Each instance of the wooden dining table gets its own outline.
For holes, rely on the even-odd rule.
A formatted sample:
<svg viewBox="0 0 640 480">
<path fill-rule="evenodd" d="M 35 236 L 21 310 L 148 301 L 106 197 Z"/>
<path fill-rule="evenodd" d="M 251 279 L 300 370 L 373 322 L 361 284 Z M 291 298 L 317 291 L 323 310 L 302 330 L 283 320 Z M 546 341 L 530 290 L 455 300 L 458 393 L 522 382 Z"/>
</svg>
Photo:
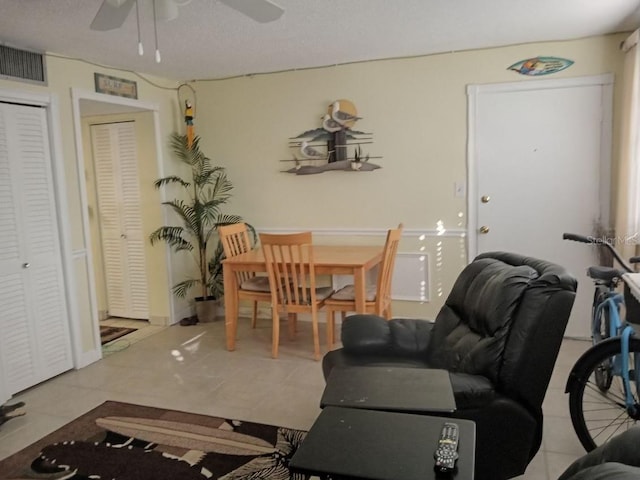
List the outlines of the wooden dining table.
<svg viewBox="0 0 640 480">
<path fill-rule="evenodd" d="M 355 289 L 355 295 L 356 313 L 365 313 L 366 293 L 366 273 L 382 261 L 383 251 L 383 246 L 333 245 L 313 245 L 314 264 L 316 275 L 346 275 L 353 276 L 353 282 Z M 235 271 L 267 272 L 263 253 L 260 247 L 248 252 L 223 260 L 225 320 L 226 348 L 230 351 L 234 351 L 237 332 L 238 308 L 238 285 Z"/>
</svg>

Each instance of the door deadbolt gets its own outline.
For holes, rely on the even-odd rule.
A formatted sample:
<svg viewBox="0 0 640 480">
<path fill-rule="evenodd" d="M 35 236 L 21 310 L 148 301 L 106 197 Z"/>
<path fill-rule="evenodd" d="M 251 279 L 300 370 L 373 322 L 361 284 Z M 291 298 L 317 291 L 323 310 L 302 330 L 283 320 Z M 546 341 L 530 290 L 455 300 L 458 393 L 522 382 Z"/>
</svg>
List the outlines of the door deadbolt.
<svg viewBox="0 0 640 480">
<path fill-rule="evenodd" d="M 26 262 L 28 263 L 23 263 L 22 267 L 23 265 L 23 269 L 24 268 L 26 269 L 30 267 L 30 263 Z"/>
<path fill-rule="evenodd" d="M 487 234 L 489 231 L 490 230 L 488 226 L 481 226 L 479 230 L 481 234 Z"/>
<path fill-rule="evenodd" d="M 487 195 L 485 195 L 481 197 L 481 202 L 484 203 L 489 203 L 491 197 Z"/>
</svg>

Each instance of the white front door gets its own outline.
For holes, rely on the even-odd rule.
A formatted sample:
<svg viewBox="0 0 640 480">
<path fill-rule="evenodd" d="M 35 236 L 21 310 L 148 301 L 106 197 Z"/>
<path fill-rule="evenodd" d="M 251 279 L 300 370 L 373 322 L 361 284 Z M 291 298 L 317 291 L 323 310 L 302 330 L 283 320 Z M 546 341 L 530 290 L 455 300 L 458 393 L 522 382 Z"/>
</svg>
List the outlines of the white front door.
<svg viewBox="0 0 640 480">
<path fill-rule="evenodd" d="M 566 336 L 586 338 L 590 336 L 589 318 L 593 285 L 585 274 L 587 267 L 597 263 L 595 248 L 586 245 L 562 240 L 562 233 L 567 232 L 589 235 L 596 233 L 596 224 L 608 222 L 609 175 L 611 124 L 612 79 L 609 75 L 561 80 L 535 80 L 515 83 L 469 87 L 470 141 L 469 149 L 470 171 L 469 205 L 470 211 L 470 254 L 491 251 L 510 251 L 551 261 L 562 265 L 575 275 L 579 281 L 578 293 L 566 332 Z"/>
</svg>

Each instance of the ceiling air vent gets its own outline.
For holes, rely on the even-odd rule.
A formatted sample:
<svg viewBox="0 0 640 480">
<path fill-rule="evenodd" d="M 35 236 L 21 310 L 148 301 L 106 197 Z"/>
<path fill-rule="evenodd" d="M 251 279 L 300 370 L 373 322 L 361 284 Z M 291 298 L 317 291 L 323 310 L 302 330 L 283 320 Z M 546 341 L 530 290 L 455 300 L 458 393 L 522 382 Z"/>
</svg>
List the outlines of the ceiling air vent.
<svg viewBox="0 0 640 480">
<path fill-rule="evenodd" d="M 6 78 L 12 80 L 17 79 L 47 85 L 45 63 L 45 59 L 44 54 L 14 48 L 4 45 L 0 45 L 0 77 Z"/>
</svg>

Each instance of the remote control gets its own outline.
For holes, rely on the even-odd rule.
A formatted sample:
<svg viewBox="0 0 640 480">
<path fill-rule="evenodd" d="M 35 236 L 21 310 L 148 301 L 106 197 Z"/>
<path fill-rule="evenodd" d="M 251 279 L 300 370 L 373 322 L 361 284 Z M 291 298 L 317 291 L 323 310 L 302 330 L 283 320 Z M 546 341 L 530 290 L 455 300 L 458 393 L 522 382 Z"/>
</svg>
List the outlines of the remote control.
<svg viewBox="0 0 640 480">
<path fill-rule="evenodd" d="M 434 453 L 435 463 L 434 468 L 437 472 L 444 473 L 450 473 L 454 471 L 456 461 L 458 458 L 458 425 L 451 422 L 445 422 L 442 428 L 436 451 Z"/>
</svg>

